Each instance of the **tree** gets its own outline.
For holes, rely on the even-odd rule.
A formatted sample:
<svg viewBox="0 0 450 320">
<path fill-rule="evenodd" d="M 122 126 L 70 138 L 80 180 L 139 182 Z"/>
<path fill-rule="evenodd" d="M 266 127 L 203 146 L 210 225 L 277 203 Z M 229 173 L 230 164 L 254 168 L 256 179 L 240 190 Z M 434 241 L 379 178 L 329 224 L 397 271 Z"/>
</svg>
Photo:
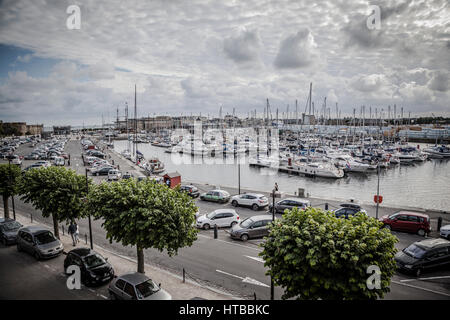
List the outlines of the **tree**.
<svg viewBox="0 0 450 320">
<path fill-rule="evenodd" d="M 270 232 L 265 242 L 261 246 L 265 249 L 259 254 L 265 259 L 265 266 L 269 268 L 267 275 L 271 276 L 275 284 L 285 288 L 283 299 L 293 298 L 302 299 L 374 299 L 383 297 L 385 292 L 389 292 L 390 279 L 394 273 L 396 268 L 394 257 L 396 250 L 394 246 L 397 239 L 375 219 L 359 213 L 348 219 L 338 218 L 330 212 L 326 212 L 320 209 L 312 208 L 302 211 L 296 208 L 285 212 L 281 219 L 277 220 L 270 225 Z M 377 266 L 381 272 L 379 288 L 369 289 L 367 283 L 372 274 L 368 272 L 368 266 Z"/>
<path fill-rule="evenodd" d="M 82 218 L 85 211 L 83 209 L 84 203 L 83 198 L 87 196 L 86 183 L 86 178 L 82 175 L 77 174 L 74 170 L 68 169 L 64 167 L 55 167 L 43 167 L 29 170 L 23 176 L 20 188 L 21 199 L 28 203 L 32 203 L 35 208 L 41 210 L 44 217 L 48 217 L 52 216 L 55 236 L 59 239 L 59 235 L 58 222 L 69 221 Z M 92 184 L 90 179 L 87 183 Z"/>
<path fill-rule="evenodd" d="M 21 176 L 21 169 L 17 165 L 11 164 L 0 164 L 0 194 L 2 194 L 4 207 L 4 212 L 5 218 L 9 218 L 9 204 L 8 206 L 9 197 L 14 195 L 18 193 L 18 187 Z"/>
<path fill-rule="evenodd" d="M 138 272 L 144 273 L 144 249 L 154 248 L 162 252 L 165 248 L 170 257 L 177 253 L 179 248 L 192 245 L 196 238 L 197 231 L 194 225 L 197 208 L 191 198 L 177 189 L 171 189 L 164 185 L 149 180 L 139 181 L 132 179 L 109 183 L 103 182 L 90 190 L 86 207 L 96 219 L 104 218 L 102 225 L 107 232 L 106 237 L 111 241 L 121 242 L 124 246 L 131 245 L 136 245 L 138 264 Z"/>
</svg>

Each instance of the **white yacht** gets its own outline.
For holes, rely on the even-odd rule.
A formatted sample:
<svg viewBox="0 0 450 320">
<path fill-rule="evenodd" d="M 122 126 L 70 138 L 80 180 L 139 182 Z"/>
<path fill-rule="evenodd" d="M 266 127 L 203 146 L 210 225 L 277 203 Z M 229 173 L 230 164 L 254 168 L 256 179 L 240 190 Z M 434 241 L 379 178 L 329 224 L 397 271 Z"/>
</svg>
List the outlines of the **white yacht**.
<svg viewBox="0 0 450 320">
<path fill-rule="evenodd" d="M 340 178 L 344 177 L 344 171 L 341 169 L 336 167 L 330 163 L 326 163 L 312 162 L 307 163 L 298 161 L 295 161 L 292 167 L 300 173 L 307 175 L 328 178 Z"/>
</svg>

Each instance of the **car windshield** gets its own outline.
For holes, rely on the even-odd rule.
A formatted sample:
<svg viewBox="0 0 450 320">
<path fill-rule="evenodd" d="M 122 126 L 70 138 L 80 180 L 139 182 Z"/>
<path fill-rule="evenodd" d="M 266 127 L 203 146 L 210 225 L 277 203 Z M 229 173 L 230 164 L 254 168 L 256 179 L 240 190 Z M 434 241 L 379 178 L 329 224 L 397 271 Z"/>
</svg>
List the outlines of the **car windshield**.
<svg viewBox="0 0 450 320">
<path fill-rule="evenodd" d="M 45 232 L 43 232 L 38 234 L 34 237 L 38 245 L 50 243 L 55 241 L 56 240 L 52 233 L 49 231 Z"/>
<path fill-rule="evenodd" d="M 6 223 L 2 226 L 4 231 L 11 231 L 19 229 L 22 225 L 16 221 L 14 221 Z"/>
<path fill-rule="evenodd" d="M 89 268 L 94 268 L 98 266 L 102 265 L 106 263 L 105 261 L 100 255 L 96 254 L 92 254 L 87 256 L 83 258 L 85 265 Z"/>
<path fill-rule="evenodd" d="M 215 211 L 209 213 L 205 216 L 210 219 L 214 217 L 216 213 Z"/>
<path fill-rule="evenodd" d="M 160 288 L 150 279 L 146 281 L 137 285 L 136 286 L 136 290 L 138 294 L 139 298 L 145 298 L 151 295 L 160 290 Z"/>
<path fill-rule="evenodd" d="M 419 259 L 423 257 L 425 255 L 426 251 L 422 248 L 414 244 L 411 245 L 403 250 L 406 254 L 412 257 Z"/>
<path fill-rule="evenodd" d="M 254 221 L 250 218 L 245 219 L 244 221 L 242 221 L 240 225 L 245 228 L 248 228 Z"/>
<path fill-rule="evenodd" d="M 394 220 L 399 214 L 400 213 L 396 213 L 394 214 L 393 214 L 388 217 L 390 220 Z"/>
</svg>

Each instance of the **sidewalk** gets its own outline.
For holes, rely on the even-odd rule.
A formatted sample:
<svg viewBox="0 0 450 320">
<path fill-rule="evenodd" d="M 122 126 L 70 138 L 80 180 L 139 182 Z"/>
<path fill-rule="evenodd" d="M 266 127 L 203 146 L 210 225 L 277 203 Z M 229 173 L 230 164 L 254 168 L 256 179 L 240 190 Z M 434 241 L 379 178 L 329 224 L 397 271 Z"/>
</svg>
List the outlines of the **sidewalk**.
<svg viewBox="0 0 450 320">
<path fill-rule="evenodd" d="M 184 284 L 182 277 L 171 273 L 165 270 L 145 264 L 145 274 L 157 283 L 161 283 L 161 287 L 165 290 L 169 292 L 174 300 L 188 300 L 195 299 L 218 300 L 223 300 L 240 299 L 227 293 L 221 291 L 214 288 L 203 286 L 190 279 L 187 276 Z M 111 251 L 98 246 L 94 244 L 94 249 L 104 257 L 108 257 L 108 261 L 113 267 L 116 275 L 120 275 L 131 272 L 136 272 L 137 268 L 137 261 L 133 258 L 117 254 Z M 64 254 L 75 248 L 84 247 L 89 247 L 89 242 L 86 246 L 84 239 L 80 239 L 80 243 L 75 247 L 73 246 L 71 237 L 67 233 L 67 226 L 64 226 L 65 234 L 62 234 L 61 224 L 60 227 L 60 239 L 64 246 Z M 36 225 L 43 225 L 34 221 L 31 223 L 29 218 L 16 211 L 16 220 L 25 226 Z M 0 207 L 0 216 L 4 218 L 4 210 Z M 46 227 L 53 232 L 53 226 L 48 225 L 44 225 Z M 12 211 L 10 215 L 12 218 Z"/>
</svg>

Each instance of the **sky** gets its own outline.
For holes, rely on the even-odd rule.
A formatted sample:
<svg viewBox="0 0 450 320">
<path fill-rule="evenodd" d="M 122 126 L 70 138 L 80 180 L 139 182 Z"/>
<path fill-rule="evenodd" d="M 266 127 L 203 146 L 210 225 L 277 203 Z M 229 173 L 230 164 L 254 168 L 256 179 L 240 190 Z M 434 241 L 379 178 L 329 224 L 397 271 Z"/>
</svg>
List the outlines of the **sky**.
<svg viewBox="0 0 450 320">
<path fill-rule="evenodd" d="M 447 0 L 317 1 L 254 0 L 236 1 L 176 0 L 128 1 L 110 0 L 35 0 L 31 1 L 2 0 L 0 7 L 0 120 L 57 125 L 94 125 L 116 120 L 116 109 L 123 120 L 126 102 L 130 107 L 130 117 L 134 106 L 134 85 L 137 89 L 138 117 L 158 115 L 197 115 L 217 117 L 221 106 L 224 114 L 232 114 L 234 108 L 237 115 L 246 116 L 255 110 L 262 115 L 268 98 L 273 115 L 278 108 L 280 117 L 288 109 L 294 115 L 297 100 L 299 113 L 304 112 L 311 82 L 315 110 L 321 110 L 325 100 L 332 116 L 336 116 L 336 103 L 342 115 L 358 114 L 363 104 L 367 114 L 383 111 L 386 117 L 388 106 L 397 106 L 397 116 L 403 107 L 405 116 L 441 115 L 450 116 L 449 68 L 450 64 L 450 6 Z M 80 29 L 69 29 L 66 24 L 73 14 L 66 11 L 71 4 L 80 7 Z M 366 20 L 373 21 L 376 14 L 371 5 L 380 7 L 379 28 L 369 28 Z"/>
</svg>

